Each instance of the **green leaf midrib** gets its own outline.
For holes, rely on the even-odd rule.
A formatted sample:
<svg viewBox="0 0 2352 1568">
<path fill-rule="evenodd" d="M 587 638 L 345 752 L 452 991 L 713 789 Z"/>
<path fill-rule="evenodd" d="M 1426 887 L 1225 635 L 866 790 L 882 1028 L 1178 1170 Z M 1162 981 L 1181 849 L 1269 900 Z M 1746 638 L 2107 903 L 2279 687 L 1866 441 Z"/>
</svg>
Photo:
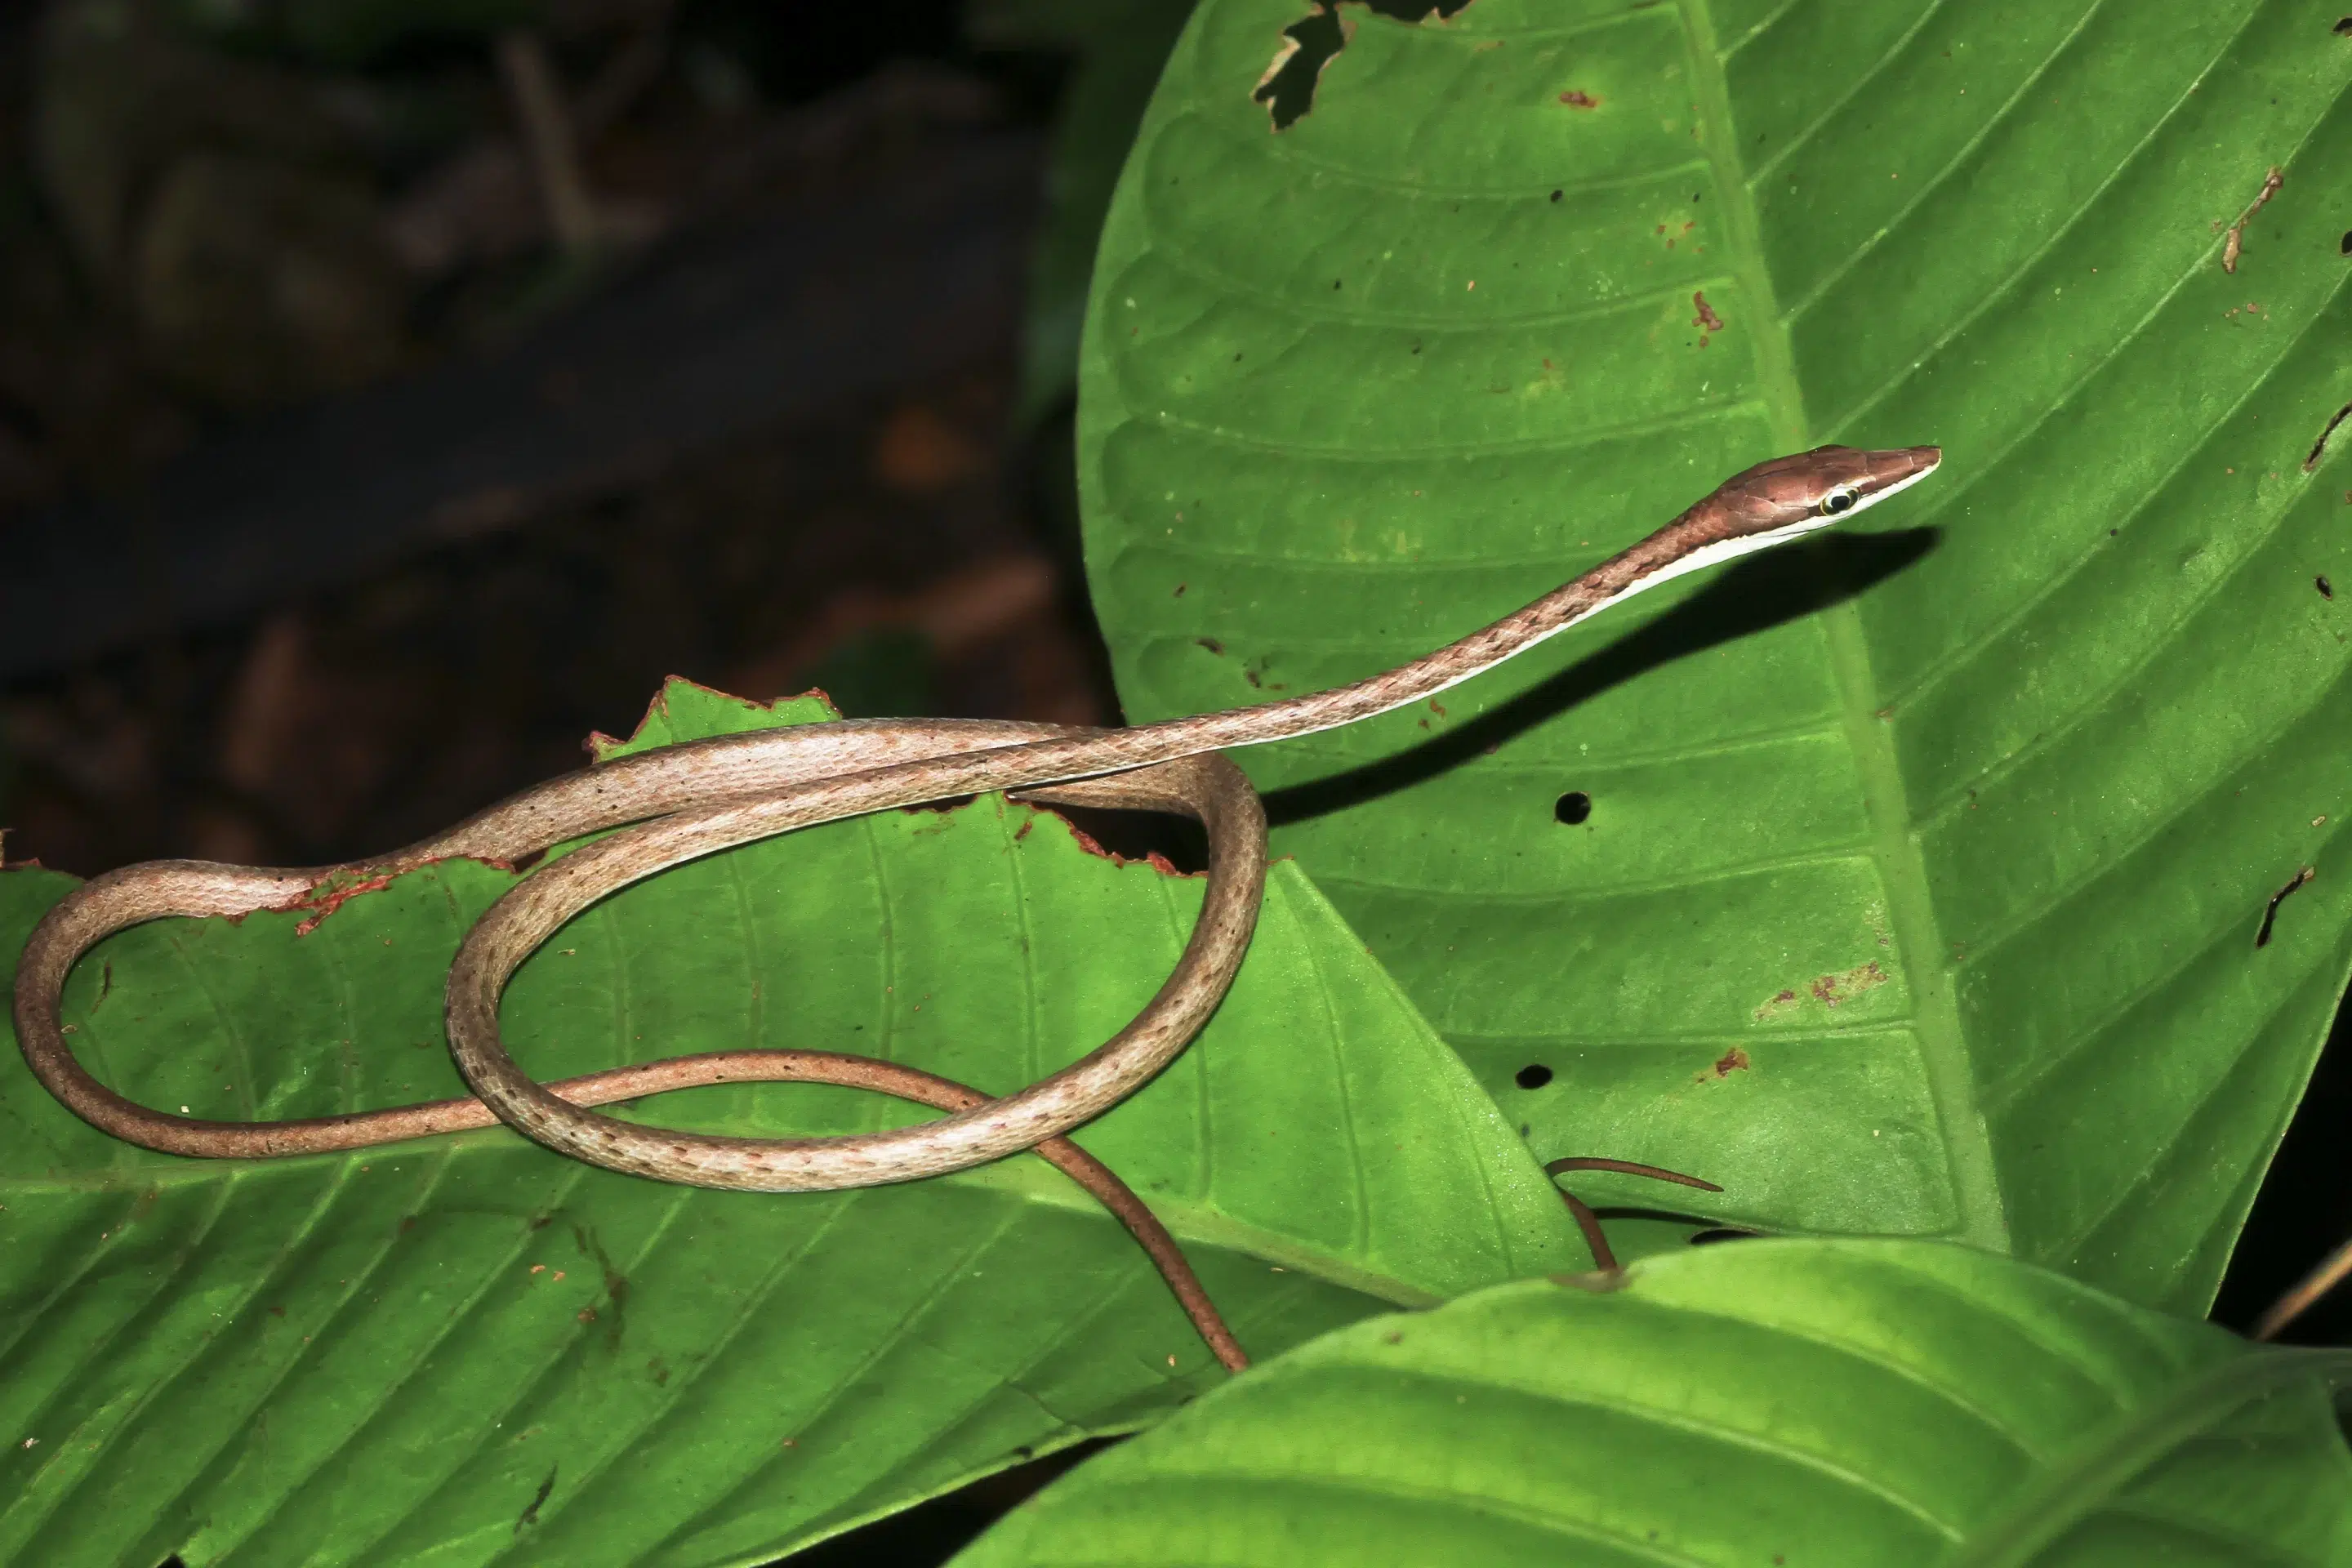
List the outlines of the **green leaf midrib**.
<svg viewBox="0 0 2352 1568">
<path fill-rule="evenodd" d="M 1877 717 L 1876 684 L 1859 610 L 1852 595 L 1819 612 L 1845 734 L 1862 786 L 1872 840 L 1868 851 L 1887 903 L 1898 963 L 1913 1001 L 1912 1023 L 1944 1144 L 1958 1222 L 1956 1238 L 2006 1254 L 2013 1250 L 1990 1136 L 1978 1103 L 1974 1077 L 1948 968 L 1937 956 L 1946 950 L 1929 891 L 1925 858 L 1911 828 L 1908 799 L 1889 730 Z M 1754 358 L 1763 402 L 1780 449 L 1797 452 L 1816 444 L 1777 289 L 1764 264 L 1761 226 L 1745 172 L 1733 156 L 1738 144 L 1727 82 L 1706 0 L 1677 0 L 1704 146 L 1721 198 L 1736 280 L 1752 303 Z"/>
</svg>

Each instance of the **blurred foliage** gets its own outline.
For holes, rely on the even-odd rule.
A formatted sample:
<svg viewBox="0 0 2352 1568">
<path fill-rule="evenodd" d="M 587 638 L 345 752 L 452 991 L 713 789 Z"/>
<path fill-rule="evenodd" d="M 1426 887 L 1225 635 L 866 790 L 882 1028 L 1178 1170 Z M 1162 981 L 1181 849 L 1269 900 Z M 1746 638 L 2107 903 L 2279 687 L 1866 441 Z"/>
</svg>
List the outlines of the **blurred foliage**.
<svg viewBox="0 0 2352 1568">
<path fill-rule="evenodd" d="M 841 714 L 852 718 L 912 717 L 929 714 L 937 708 L 934 651 L 929 637 L 919 629 L 884 626 L 844 640 L 806 670 L 806 684 L 827 697 Z"/>
<path fill-rule="evenodd" d="M 316 64 L 341 68 L 363 68 L 423 44 L 449 40 L 482 40 L 509 27 L 545 26 L 573 9 L 560 0 L 169 0 L 173 16 L 192 31 L 235 46 L 288 55 Z"/>
<path fill-rule="evenodd" d="M 1097 245 L 1120 169 L 1167 57 L 1192 8 L 1193 0 L 971 0 L 966 25 L 974 41 L 984 47 L 1034 50 L 1069 55 L 1071 67 L 1056 117 L 1047 179 L 1045 209 L 1034 241 L 1024 345 L 1023 384 L 1017 418 L 1033 425 L 1066 412 L 1076 396 L 1078 343 Z"/>
</svg>

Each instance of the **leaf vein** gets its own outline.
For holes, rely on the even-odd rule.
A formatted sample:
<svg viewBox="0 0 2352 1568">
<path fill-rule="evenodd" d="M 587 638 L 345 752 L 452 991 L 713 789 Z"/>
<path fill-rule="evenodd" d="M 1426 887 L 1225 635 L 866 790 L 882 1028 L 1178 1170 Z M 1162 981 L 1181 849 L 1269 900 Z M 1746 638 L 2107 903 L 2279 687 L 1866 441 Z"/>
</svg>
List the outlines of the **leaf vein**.
<svg viewBox="0 0 2352 1568">
<path fill-rule="evenodd" d="M 2094 0 L 2063 37 L 1935 174 L 1918 184 L 1885 226 L 1848 250 L 1787 312 L 1784 319 L 1792 322 L 1801 318 L 1862 261 L 1874 254 L 1958 172 L 2031 94 L 2053 66 L 2067 52 L 2102 8 L 2105 0 Z M 2129 162 L 2129 157 L 2097 183 L 2075 211 L 2031 253 L 2025 266 L 2040 257 L 2059 236 L 2066 232 Z M 2152 137 L 2172 111 L 2169 108 L 2147 134 Z M 2021 266 L 2009 279 L 2011 283 L 2025 268 Z"/>
</svg>

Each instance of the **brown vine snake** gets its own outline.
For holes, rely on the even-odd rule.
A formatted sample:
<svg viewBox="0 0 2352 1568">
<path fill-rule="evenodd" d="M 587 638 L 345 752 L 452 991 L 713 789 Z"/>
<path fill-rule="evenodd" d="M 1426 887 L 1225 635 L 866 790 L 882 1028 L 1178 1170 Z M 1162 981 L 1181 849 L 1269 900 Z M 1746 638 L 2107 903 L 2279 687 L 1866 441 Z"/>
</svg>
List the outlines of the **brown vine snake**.
<svg viewBox="0 0 2352 1568">
<path fill-rule="evenodd" d="M 1223 997 L 1253 933 L 1265 869 L 1265 819 L 1254 791 L 1220 751 L 1326 731 L 1431 697 L 1656 584 L 1808 535 L 1898 493 L 1934 471 L 1942 455 L 1932 446 L 1869 451 L 1830 445 L 1740 472 L 1664 527 L 1521 610 L 1425 657 L 1353 684 L 1284 700 L 1119 730 L 943 720 L 845 721 L 696 742 L 595 765 L 527 791 L 431 839 L 378 859 L 297 871 L 168 859 L 108 872 L 70 893 L 39 923 L 23 952 L 13 995 L 16 1033 L 31 1070 L 59 1100 L 100 1131 L 159 1152 L 208 1157 L 268 1157 L 352 1149 L 504 1121 L 542 1145 L 591 1163 L 674 1183 L 750 1191 L 810 1191 L 863 1187 L 953 1172 L 1034 1148 L 1078 1177 L 1138 1234 L 1226 1365 L 1238 1357 L 1171 1242 L 1138 1200 L 1060 1136 L 1127 1098 L 1181 1052 Z M 824 821 L 1000 789 L 1044 802 L 1181 812 L 1202 822 L 1211 846 L 1202 912 L 1174 971 L 1144 1010 L 1107 1043 L 1066 1068 L 1001 1100 L 885 1062 L 824 1052 L 745 1050 L 673 1058 L 541 1085 L 520 1071 L 501 1045 L 497 1011 L 503 986 L 526 957 L 573 916 L 604 896 L 686 860 Z M 446 1019 L 452 1057 L 477 1098 L 269 1123 L 223 1122 L 159 1112 L 101 1086 L 72 1058 L 60 1016 L 61 988 L 78 959 L 106 935 L 150 920 L 323 906 L 431 861 L 461 856 L 516 863 L 583 834 L 635 824 L 531 870 L 499 899 L 465 938 L 446 984 Z M 757 1079 L 845 1082 L 950 1110 L 945 1118 L 894 1131 L 828 1138 L 753 1139 L 673 1131 L 600 1116 L 587 1107 L 695 1085 Z"/>
</svg>

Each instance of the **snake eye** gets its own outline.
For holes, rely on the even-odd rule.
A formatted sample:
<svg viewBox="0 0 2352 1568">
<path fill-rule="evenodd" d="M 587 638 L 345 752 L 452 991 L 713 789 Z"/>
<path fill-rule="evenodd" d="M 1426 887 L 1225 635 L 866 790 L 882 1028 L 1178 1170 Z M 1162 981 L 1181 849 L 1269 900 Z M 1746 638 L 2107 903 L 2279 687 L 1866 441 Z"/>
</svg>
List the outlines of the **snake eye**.
<svg viewBox="0 0 2352 1568">
<path fill-rule="evenodd" d="M 1817 503 L 1817 514 L 1826 517 L 1834 517 L 1851 510 L 1856 503 L 1856 494 L 1851 488 L 1841 488 L 1831 490 Z"/>
</svg>

